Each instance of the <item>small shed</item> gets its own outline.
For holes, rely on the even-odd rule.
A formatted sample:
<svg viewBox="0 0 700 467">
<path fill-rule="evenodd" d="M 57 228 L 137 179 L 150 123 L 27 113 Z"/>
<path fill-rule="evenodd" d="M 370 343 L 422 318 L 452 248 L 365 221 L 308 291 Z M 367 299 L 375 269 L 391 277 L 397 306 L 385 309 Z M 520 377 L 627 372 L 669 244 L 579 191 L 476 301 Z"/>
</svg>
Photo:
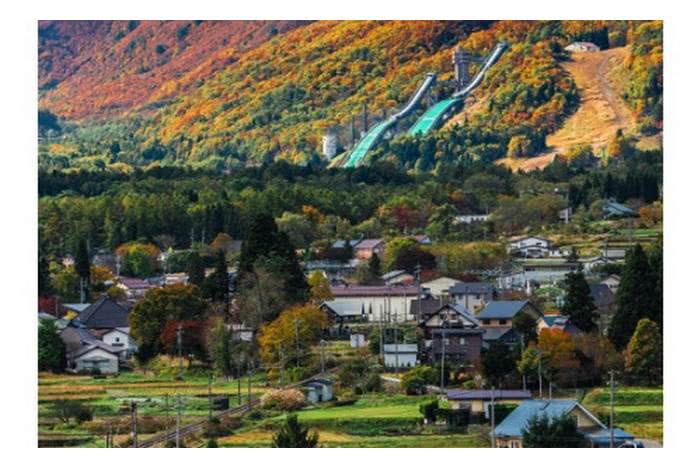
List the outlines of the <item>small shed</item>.
<svg viewBox="0 0 700 467">
<path fill-rule="evenodd" d="M 106 346 L 95 345 L 91 345 L 83 348 L 73 354 L 71 358 L 74 364 L 74 368 L 76 372 L 93 372 L 97 371 L 101 374 L 116 374 L 119 370 L 119 358 L 118 353 L 107 349 Z"/>
<path fill-rule="evenodd" d="M 309 381 L 304 384 L 302 388 L 306 394 L 307 400 L 311 403 L 316 403 L 330 401 L 333 397 L 333 382 L 330 380 L 321 378 L 317 378 Z"/>
<path fill-rule="evenodd" d="M 367 342 L 364 334 L 358 333 L 354 333 L 350 335 L 350 339 L 351 347 L 354 348 L 359 348 L 363 347 L 367 345 Z"/>
</svg>

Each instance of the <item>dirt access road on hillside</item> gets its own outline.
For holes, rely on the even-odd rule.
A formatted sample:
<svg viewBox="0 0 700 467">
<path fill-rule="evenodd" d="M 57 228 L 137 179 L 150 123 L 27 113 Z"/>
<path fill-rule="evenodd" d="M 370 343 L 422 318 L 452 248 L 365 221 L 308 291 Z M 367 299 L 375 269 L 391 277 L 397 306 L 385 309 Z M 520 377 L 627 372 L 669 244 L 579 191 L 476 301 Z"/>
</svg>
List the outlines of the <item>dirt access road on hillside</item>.
<svg viewBox="0 0 700 467">
<path fill-rule="evenodd" d="M 544 167 L 552 161 L 556 154 L 565 154 L 569 147 L 581 144 L 589 144 L 598 149 L 608 143 L 618 129 L 630 131 L 634 128 L 635 122 L 632 113 L 622 99 L 620 91 L 617 87 L 613 76 L 615 69 L 621 66 L 628 51 L 627 47 L 595 52 L 573 53 L 571 60 L 562 64 L 574 79 L 581 98 L 580 106 L 574 114 L 566 120 L 562 128 L 547 137 L 546 142 L 549 149 L 539 156 L 515 160 L 506 158 L 499 160 L 498 163 L 507 165 L 513 169 L 528 171 Z"/>
<path fill-rule="evenodd" d="M 563 64 L 564 68 L 571 74 L 575 81 L 581 97 L 581 105 L 574 115 L 569 118 L 561 129 L 548 137 L 545 143 L 556 153 L 563 153 L 571 146 L 579 144 L 591 144 L 595 149 L 605 145 L 614 135 L 618 129 L 629 130 L 634 128 L 635 123 L 632 113 L 623 101 L 619 90 L 615 88 L 615 83 L 612 75 L 616 67 L 620 66 L 628 52 L 627 48 L 615 48 L 598 52 L 585 52 L 572 54 L 572 60 Z"/>
</svg>

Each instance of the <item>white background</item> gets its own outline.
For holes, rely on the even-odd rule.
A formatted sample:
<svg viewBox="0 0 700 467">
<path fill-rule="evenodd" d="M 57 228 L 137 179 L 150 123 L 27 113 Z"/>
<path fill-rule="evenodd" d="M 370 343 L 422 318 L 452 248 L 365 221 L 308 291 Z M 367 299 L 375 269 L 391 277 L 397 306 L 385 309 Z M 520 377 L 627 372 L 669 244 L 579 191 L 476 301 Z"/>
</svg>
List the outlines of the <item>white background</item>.
<svg viewBox="0 0 700 467">
<path fill-rule="evenodd" d="M 134 0 L 104 1 L 53 1 L 3 2 L 0 29 L 1 64 L 0 161 L 2 211 L 0 281 L 0 324 L 2 331 L 0 362 L 0 451 L 3 465 L 28 465 L 39 461 L 44 465 L 122 465 L 125 461 L 140 465 L 156 463 L 172 466 L 206 462 L 234 465 L 374 466 L 445 465 L 586 465 L 659 465 L 660 461 L 697 465 L 700 428 L 698 386 L 700 326 L 698 266 L 700 159 L 700 127 L 698 116 L 698 57 L 700 21 L 692 2 L 587 0 L 557 1 L 399 1 L 361 0 L 312 2 L 299 0 L 230 2 L 202 0 L 177 4 L 172 1 Z M 665 391 L 664 450 L 593 450 L 563 451 L 471 449 L 467 450 L 357 449 L 342 452 L 330 449 L 302 450 L 215 449 L 205 450 L 131 450 L 37 449 L 36 313 L 37 113 L 37 23 L 39 19 L 534 19 L 664 19 L 665 44 L 664 201 L 665 233 Z"/>
</svg>

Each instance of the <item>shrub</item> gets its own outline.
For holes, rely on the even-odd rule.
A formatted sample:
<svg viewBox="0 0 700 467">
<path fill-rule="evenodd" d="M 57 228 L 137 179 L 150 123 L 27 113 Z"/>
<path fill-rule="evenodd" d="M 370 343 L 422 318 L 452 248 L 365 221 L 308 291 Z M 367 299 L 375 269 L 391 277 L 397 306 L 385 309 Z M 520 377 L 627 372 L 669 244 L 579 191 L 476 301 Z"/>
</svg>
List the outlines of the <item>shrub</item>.
<svg viewBox="0 0 700 467">
<path fill-rule="evenodd" d="M 284 424 L 273 438 L 274 447 L 281 448 L 313 448 L 317 446 L 319 436 L 317 432 L 309 433 L 309 428 L 303 428 L 298 422 L 297 415 L 288 415 Z"/>
<path fill-rule="evenodd" d="M 77 400 L 58 400 L 53 403 L 53 409 L 55 416 L 64 423 L 69 423 L 72 418 L 77 424 L 92 420 L 93 416 L 93 410 L 83 403 Z"/>
<path fill-rule="evenodd" d="M 216 439 L 214 438 L 210 438 L 207 442 L 206 447 L 209 448 L 218 448 L 218 444 Z"/>
<path fill-rule="evenodd" d="M 262 407 L 269 409 L 279 409 L 285 411 L 291 411 L 303 408 L 306 404 L 306 399 L 303 393 L 297 389 L 282 389 L 273 391 L 264 395 L 262 399 Z"/>
<path fill-rule="evenodd" d="M 421 404 L 419 409 L 425 420 L 429 423 L 434 423 L 436 419 L 436 412 L 439 406 L 438 400 L 434 400 Z"/>
<path fill-rule="evenodd" d="M 401 379 L 401 386 L 409 396 L 423 393 L 426 385 L 435 384 L 439 384 L 439 372 L 435 369 L 429 366 L 419 366 L 405 373 L 404 374 Z"/>
</svg>

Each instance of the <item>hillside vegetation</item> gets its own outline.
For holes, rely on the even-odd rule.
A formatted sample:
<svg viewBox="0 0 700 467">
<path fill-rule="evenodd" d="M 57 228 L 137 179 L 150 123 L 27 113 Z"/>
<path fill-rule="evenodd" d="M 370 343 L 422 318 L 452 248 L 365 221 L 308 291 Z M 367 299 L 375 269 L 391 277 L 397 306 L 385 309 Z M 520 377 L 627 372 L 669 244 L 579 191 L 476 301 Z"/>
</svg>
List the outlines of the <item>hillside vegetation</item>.
<svg viewBox="0 0 700 467">
<path fill-rule="evenodd" d="M 546 137 L 558 130 L 580 105 L 580 91 L 567 65 L 569 56 L 562 48 L 572 40 L 598 40 L 603 48 L 629 44 L 630 53 L 623 66 L 628 78 L 616 89 L 647 128 L 661 128 L 661 22 L 595 21 L 320 21 L 307 24 L 298 22 L 132 22 L 49 22 L 40 24 L 40 107 L 56 114 L 67 138 L 42 145 L 39 152 L 43 169 L 71 168 L 128 170 L 133 166 L 183 164 L 217 170 L 282 158 L 295 163 L 320 163 L 321 134 L 329 127 L 339 128 L 341 147 L 351 146 L 349 126 L 354 117 L 355 137 L 364 128 L 360 116 L 366 106 L 369 125 L 401 106 L 429 71 L 439 73 L 432 100 L 443 98 L 454 90 L 451 52 L 456 45 L 482 57 L 500 40 L 511 44 L 474 96 L 479 105 L 462 113 L 456 123 L 418 139 L 402 137 L 380 145 L 369 160 L 388 159 L 409 169 L 427 171 L 444 164 L 492 161 L 502 157 L 527 157 L 547 149 Z"/>
</svg>

